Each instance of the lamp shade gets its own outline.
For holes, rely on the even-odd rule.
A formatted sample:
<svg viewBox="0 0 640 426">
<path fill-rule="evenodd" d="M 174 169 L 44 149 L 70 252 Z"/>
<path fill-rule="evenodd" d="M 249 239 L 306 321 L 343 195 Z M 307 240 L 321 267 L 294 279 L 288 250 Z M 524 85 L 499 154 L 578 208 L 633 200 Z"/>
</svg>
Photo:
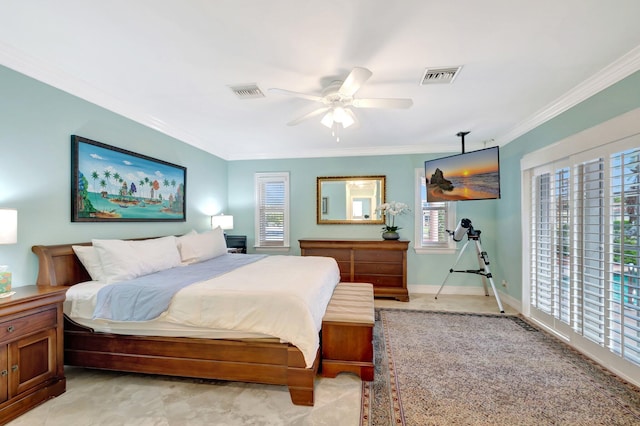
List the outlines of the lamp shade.
<svg viewBox="0 0 640 426">
<path fill-rule="evenodd" d="M 17 243 L 17 209 L 0 209 L 0 244 L 13 244 Z"/>
<path fill-rule="evenodd" d="M 233 223 L 233 215 L 217 215 L 215 216 L 211 216 L 211 227 L 214 228 L 219 227 L 224 230 L 233 229 L 234 224 Z"/>
</svg>

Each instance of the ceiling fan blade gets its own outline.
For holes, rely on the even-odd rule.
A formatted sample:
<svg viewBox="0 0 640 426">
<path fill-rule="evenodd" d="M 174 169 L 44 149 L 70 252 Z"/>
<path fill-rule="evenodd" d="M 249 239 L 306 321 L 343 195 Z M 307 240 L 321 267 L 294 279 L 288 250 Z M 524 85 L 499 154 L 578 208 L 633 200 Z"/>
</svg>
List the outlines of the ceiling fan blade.
<svg viewBox="0 0 640 426">
<path fill-rule="evenodd" d="M 352 103 L 353 107 L 364 108 L 407 108 L 412 107 L 413 103 L 412 99 L 404 98 L 372 98 L 368 99 L 354 99 Z"/>
<path fill-rule="evenodd" d="M 268 90 L 271 92 L 282 94 L 284 95 L 297 97 L 307 99 L 309 100 L 321 102 L 323 98 L 320 96 L 301 93 L 277 88 L 269 88 Z"/>
<path fill-rule="evenodd" d="M 357 90 L 371 77 L 372 73 L 371 71 L 365 68 L 359 67 L 355 67 L 350 73 L 347 77 L 338 91 L 341 95 L 350 97 L 354 95 Z"/>
<path fill-rule="evenodd" d="M 331 109 L 330 107 L 322 107 L 308 113 L 302 116 L 287 123 L 288 126 L 294 126 L 305 120 L 321 115 L 325 113 Z"/>
</svg>

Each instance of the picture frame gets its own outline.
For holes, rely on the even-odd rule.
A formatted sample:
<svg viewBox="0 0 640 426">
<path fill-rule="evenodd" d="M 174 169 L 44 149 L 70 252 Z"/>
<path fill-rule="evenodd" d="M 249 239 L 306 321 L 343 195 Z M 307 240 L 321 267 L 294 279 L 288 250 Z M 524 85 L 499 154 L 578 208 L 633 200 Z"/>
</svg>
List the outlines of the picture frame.
<svg viewBox="0 0 640 426">
<path fill-rule="evenodd" d="M 186 167 L 181 166 L 72 134 L 71 139 L 71 222 L 161 222 L 186 221 Z"/>
</svg>

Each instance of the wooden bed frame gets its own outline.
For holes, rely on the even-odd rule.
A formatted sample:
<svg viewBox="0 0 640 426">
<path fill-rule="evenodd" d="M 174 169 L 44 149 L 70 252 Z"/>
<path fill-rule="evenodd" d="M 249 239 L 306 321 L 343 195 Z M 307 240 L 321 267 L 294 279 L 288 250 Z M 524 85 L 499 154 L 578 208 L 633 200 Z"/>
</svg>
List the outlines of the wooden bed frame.
<svg viewBox="0 0 640 426">
<path fill-rule="evenodd" d="M 111 370 L 153 374 L 282 385 L 287 385 L 293 404 L 310 406 L 314 405 L 314 380 L 318 370 L 320 359 L 319 350 L 312 368 L 307 368 L 301 351 L 293 345 L 279 342 L 273 339 L 233 340 L 166 337 L 131 336 L 97 332 L 74 322 L 65 316 L 64 331 L 64 365 Z M 31 250 L 38 256 L 39 266 L 37 285 L 69 286 L 92 279 L 75 254 L 71 244 L 57 245 L 35 245 Z M 91 245 L 91 243 L 81 243 L 76 245 Z"/>
</svg>

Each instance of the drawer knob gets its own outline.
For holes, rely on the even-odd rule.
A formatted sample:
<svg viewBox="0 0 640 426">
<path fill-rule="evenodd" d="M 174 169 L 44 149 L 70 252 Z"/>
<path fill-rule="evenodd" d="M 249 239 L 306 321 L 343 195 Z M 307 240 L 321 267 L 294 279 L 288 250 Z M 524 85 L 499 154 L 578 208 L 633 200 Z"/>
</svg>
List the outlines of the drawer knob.
<svg viewBox="0 0 640 426">
<path fill-rule="evenodd" d="M 18 365 L 16 364 L 11 367 L 12 372 L 16 372 L 18 369 Z"/>
<path fill-rule="evenodd" d="M 16 328 L 12 325 L 11 325 L 7 327 L 7 331 L 10 333 L 12 333 L 15 329 Z"/>
<path fill-rule="evenodd" d="M 0 376 L 5 377 L 3 376 L 7 376 L 8 372 L 5 368 L 4 370 L 3 370 L 0 372 Z"/>
</svg>

